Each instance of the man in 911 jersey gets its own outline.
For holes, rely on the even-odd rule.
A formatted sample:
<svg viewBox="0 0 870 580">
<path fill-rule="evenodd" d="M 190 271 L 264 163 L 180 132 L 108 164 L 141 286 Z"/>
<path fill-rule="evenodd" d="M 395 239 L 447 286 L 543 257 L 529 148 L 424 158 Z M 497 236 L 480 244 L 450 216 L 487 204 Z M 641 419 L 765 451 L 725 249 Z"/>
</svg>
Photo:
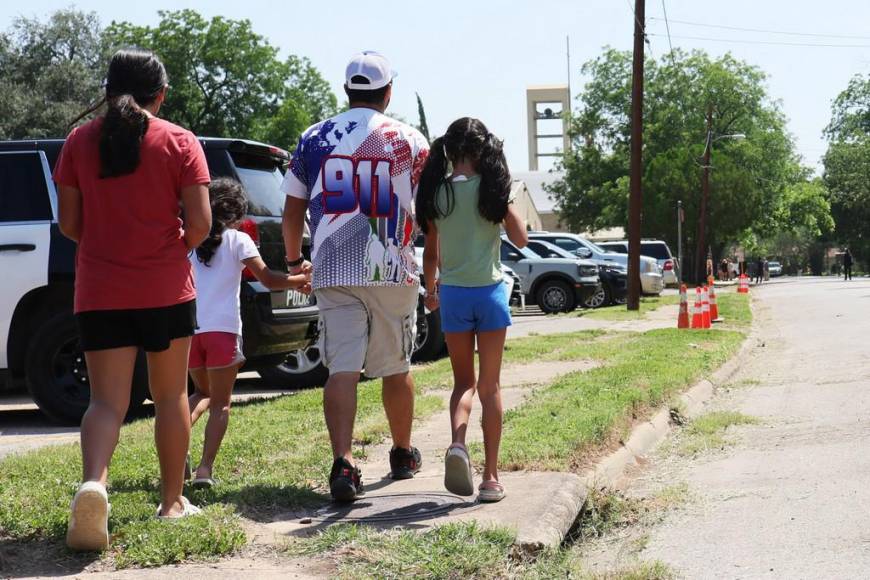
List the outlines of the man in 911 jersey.
<svg viewBox="0 0 870 580">
<path fill-rule="evenodd" d="M 281 188 L 286 194 L 284 229 L 287 263 L 291 274 L 300 272 L 306 264 L 301 252 L 305 215 L 309 211 L 313 270 L 312 286 L 320 312 L 319 331 L 324 362 L 330 374 L 324 390 L 324 411 L 334 456 L 330 479 L 331 494 L 336 501 L 352 501 L 363 494 L 361 475 L 352 458 L 351 447 L 360 372 L 383 379 L 383 401 L 393 440 L 390 461 L 393 479 L 411 478 L 421 467 L 420 451 L 410 445 L 414 389 L 409 369 L 414 342 L 419 275 L 414 255 L 415 226 L 413 208 L 418 179 L 428 153 L 428 143 L 416 129 L 383 115 L 391 99 L 394 74 L 386 57 L 372 51 L 355 55 L 347 66 L 345 88 L 351 108 L 306 130 L 301 136 Z"/>
</svg>

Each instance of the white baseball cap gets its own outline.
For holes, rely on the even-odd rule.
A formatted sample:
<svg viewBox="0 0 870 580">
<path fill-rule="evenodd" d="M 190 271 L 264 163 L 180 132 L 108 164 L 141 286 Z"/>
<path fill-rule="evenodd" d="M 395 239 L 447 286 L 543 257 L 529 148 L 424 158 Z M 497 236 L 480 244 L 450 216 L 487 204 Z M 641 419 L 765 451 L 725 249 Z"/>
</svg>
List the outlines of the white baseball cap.
<svg viewBox="0 0 870 580">
<path fill-rule="evenodd" d="M 398 75 L 392 68 L 387 58 L 375 51 L 365 51 L 354 56 L 346 67 L 346 88 L 357 90 L 376 90 L 387 86 Z M 368 80 L 368 82 L 352 82 L 353 77 L 360 76 Z"/>
</svg>

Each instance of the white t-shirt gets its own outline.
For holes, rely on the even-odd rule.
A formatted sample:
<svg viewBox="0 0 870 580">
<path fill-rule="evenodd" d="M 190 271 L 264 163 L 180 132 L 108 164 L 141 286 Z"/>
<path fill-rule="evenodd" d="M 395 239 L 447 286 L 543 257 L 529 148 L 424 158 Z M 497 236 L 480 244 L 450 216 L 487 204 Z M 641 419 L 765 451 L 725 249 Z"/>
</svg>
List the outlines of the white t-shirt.
<svg viewBox="0 0 870 580">
<path fill-rule="evenodd" d="M 241 335 L 242 325 L 240 313 L 240 290 L 241 274 L 245 266 L 242 261 L 260 255 L 256 246 L 248 234 L 234 229 L 225 229 L 222 240 L 208 266 L 204 265 L 193 251 L 190 256 L 196 288 L 197 317 L 198 327 L 195 334 L 207 332 L 227 332 Z"/>
</svg>

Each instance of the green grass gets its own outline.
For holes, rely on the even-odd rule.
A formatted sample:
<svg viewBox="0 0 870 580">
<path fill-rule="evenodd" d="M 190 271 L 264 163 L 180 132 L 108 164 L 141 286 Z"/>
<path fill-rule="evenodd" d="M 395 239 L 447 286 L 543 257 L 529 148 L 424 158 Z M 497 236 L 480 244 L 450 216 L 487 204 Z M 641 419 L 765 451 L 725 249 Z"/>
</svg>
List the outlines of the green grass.
<svg viewBox="0 0 870 580">
<path fill-rule="evenodd" d="M 196 505 L 214 505 L 217 510 L 202 518 L 193 518 L 184 526 L 163 526 L 154 519 L 159 487 L 158 465 L 153 442 L 153 419 L 143 419 L 125 426 L 110 471 L 110 530 L 113 534 L 111 551 L 121 564 L 145 566 L 226 554 L 244 545 L 244 536 L 232 511 L 257 520 L 284 508 L 321 503 L 324 498 L 318 493 L 326 480 L 332 457 L 322 411 L 322 391 L 318 389 L 266 401 L 234 406 L 230 427 L 214 467 L 220 485 L 210 492 L 187 492 Z M 48 447 L 23 455 L 14 455 L 0 462 L 0 535 L 15 540 L 62 539 L 66 530 L 70 501 L 80 481 L 81 462 L 78 444 Z M 365 445 L 380 441 L 389 431 L 382 408 L 379 381 L 361 385 L 355 436 L 358 456 L 365 456 Z M 439 396 L 418 396 L 415 407 L 417 417 L 427 416 L 442 406 Z M 205 420 L 196 425 L 191 448 L 195 460 L 200 453 Z"/>
<path fill-rule="evenodd" d="M 725 319 L 724 326 L 727 327 L 746 330 L 751 324 L 752 320 L 752 313 L 750 307 L 750 295 L 746 294 L 739 294 L 735 292 L 725 292 L 717 294 L 717 300 L 720 316 Z"/>
<path fill-rule="evenodd" d="M 701 416 L 691 422 L 682 434 L 677 446 L 677 452 L 684 456 L 693 456 L 711 450 L 724 448 L 729 442 L 725 435 L 728 428 L 733 426 L 755 424 L 759 423 L 756 418 L 735 411 L 714 411 Z"/>
<path fill-rule="evenodd" d="M 379 532 L 371 528 L 352 525 L 331 526 L 314 538 L 290 544 L 289 550 L 291 554 L 313 555 L 322 553 L 338 559 L 338 577 L 358 579 L 387 579 L 418 578 L 433 579 L 500 578 L 505 576 L 511 568 L 509 555 L 515 536 L 508 530 L 497 528 L 484 528 L 475 523 L 460 523 L 441 526 L 425 532 L 397 531 Z"/>
<path fill-rule="evenodd" d="M 607 339 L 613 336 L 602 330 L 590 330 L 570 333 L 547 335 L 533 335 L 522 338 L 507 340 L 503 357 L 503 365 L 518 365 L 536 362 L 553 362 L 591 358 L 591 346 L 601 339 Z M 417 385 L 430 389 L 452 388 L 453 384 L 452 372 L 449 359 L 445 358 L 418 367 L 413 370 L 414 379 Z"/>
<path fill-rule="evenodd" d="M 639 310 L 635 311 L 628 311 L 625 305 L 618 305 L 610 306 L 589 311 L 580 311 L 575 315 L 586 318 L 617 321 L 643 319 L 649 313 L 663 306 L 670 305 L 679 304 L 680 299 L 679 295 L 660 295 L 662 296 L 644 297 L 640 299 Z"/>
<path fill-rule="evenodd" d="M 607 440 L 616 428 L 629 424 L 631 420 L 644 414 L 648 408 L 661 405 L 695 381 L 703 374 L 711 371 L 727 360 L 737 349 L 744 337 L 742 333 L 725 330 L 689 331 L 673 329 L 652 330 L 640 335 L 618 335 L 608 340 L 590 343 L 584 348 L 586 357 L 606 361 L 603 366 L 586 371 L 564 375 L 547 387 L 537 392 L 535 397 L 523 405 L 506 413 L 501 452 L 501 465 L 508 470 L 532 469 L 567 470 L 580 463 L 591 449 Z"/>
<path fill-rule="evenodd" d="M 546 550 L 532 559 L 513 550 L 514 533 L 506 529 L 482 527 L 475 522 L 446 524 L 423 532 L 393 530 L 384 532 L 362 526 L 338 525 L 328 528 L 314 537 L 297 541 L 288 546 L 287 551 L 292 555 L 320 556 L 331 559 L 337 566 L 336 577 L 352 579 L 395 579 L 414 578 L 425 580 L 517 578 L 532 579 L 574 578 L 586 580 L 668 580 L 674 577 L 673 571 L 660 562 L 639 562 L 610 572 L 594 573 L 584 569 L 581 552 L 571 545 Z"/>
</svg>

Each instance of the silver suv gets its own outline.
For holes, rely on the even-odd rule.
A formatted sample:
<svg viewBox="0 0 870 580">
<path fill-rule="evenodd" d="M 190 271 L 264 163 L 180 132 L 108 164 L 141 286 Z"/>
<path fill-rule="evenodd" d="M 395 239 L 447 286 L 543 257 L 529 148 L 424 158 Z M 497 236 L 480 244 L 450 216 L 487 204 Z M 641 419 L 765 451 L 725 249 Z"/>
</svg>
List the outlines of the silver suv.
<svg viewBox="0 0 870 580">
<path fill-rule="evenodd" d="M 544 313 L 567 312 L 586 302 L 590 295 L 594 294 L 600 284 L 597 265 L 589 260 L 565 258 L 547 259 L 526 248 L 520 249 L 503 237 L 501 243 L 501 262 L 512 269 L 520 278 L 522 291 L 529 303 L 537 304 Z"/>
<path fill-rule="evenodd" d="M 628 256 L 624 253 L 618 253 L 607 250 L 577 234 L 539 231 L 529 232 L 529 239 L 542 240 L 549 242 L 574 254 L 583 259 L 589 259 L 600 265 L 618 264 L 623 268 L 627 268 Z M 661 269 L 655 259 L 641 256 L 640 263 L 640 273 L 642 292 L 647 295 L 658 295 L 664 290 L 664 283 Z"/>
</svg>

